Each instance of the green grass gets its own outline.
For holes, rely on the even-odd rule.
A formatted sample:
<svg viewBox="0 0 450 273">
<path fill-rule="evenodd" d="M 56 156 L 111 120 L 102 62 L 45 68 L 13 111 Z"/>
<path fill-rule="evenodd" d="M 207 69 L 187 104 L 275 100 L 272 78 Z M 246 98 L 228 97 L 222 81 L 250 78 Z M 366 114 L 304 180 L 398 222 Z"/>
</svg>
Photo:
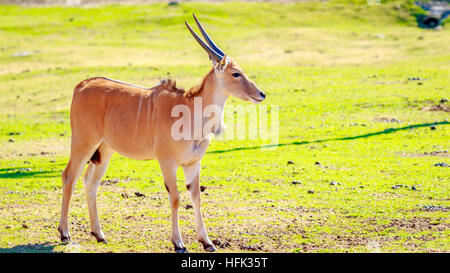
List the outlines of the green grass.
<svg viewBox="0 0 450 273">
<path fill-rule="evenodd" d="M 280 105 L 280 145 L 273 149 L 260 149 L 269 142 L 260 140 L 213 141 L 202 162 L 201 184 L 207 187 L 202 196 L 202 208 L 210 238 L 229 242 L 229 246 L 218 250 L 226 252 L 250 251 L 245 246 L 252 245 L 259 251 L 282 252 L 449 252 L 450 168 L 433 166 L 441 162 L 449 164 L 450 134 L 449 111 L 429 111 L 434 105 L 449 110 L 449 103 L 441 100 L 450 97 L 450 32 L 447 26 L 438 31 L 418 29 L 412 13 L 417 11 L 402 1 L 390 1 L 378 6 L 366 6 L 364 1 L 315 1 L 292 4 L 258 3 L 186 3 L 169 7 L 164 4 L 99 6 L 89 8 L 0 6 L 0 252 L 40 252 L 57 251 L 72 252 L 171 252 L 170 209 L 157 162 L 129 160 L 118 155 L 113 157 L 104 180 L 119 179 L 99 188 L 99 217 L 109 245 L 97 244 L 89 234 L 89 220 L 82 182 L 78 183 L 71 203 L 70 220 L 72 237 L 76 244 L 59 245 L 57 232 L 61 195 L 60 174 L 68 160 L 70 140 L 69 109 L 73 87 L 80 81 L 91 76 L 105 76 L 144 86 L 152 86 L 166 76 L 177 79 L 178 85 L 188 87 L 196 83 L 210 68 L 206 55 L 187 32 L 183 23 L 195 12 L 221 47 L 232 56 L 267 94 L 266 105 Z M 182 194 L 180 222 L 182 235 L 188 249 L 194 252 L 203 251 L 195 236 L 193 211 L 183 208 L 191 201 L 183 185 L 183 173 L 179 171 L 179 188 Z M 447 210 L 425 211 L 423 205 L 441 206 Z M 230 98 L 229 105 L 247 104 Z M 16 57 L 19 52 L 32 52 L 29 56 Z M 137 191 L 146 194 L 144 198 L 134 197 Z M 422 80 L 407 80 L 419 76 Z M 298 179 L 302 184 L 291 184 Z"/>
</svg>

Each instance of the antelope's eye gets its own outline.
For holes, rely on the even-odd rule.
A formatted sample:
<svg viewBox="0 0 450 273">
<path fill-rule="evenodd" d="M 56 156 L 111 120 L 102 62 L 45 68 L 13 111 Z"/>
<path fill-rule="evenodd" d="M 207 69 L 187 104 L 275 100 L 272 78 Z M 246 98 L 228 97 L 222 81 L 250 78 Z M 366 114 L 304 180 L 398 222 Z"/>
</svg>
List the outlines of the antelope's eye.
<svg viewBox="0 0 450 273">
<path fill-rule="evenodd" d="M 242 76 L 241 75 L 240 73 L 233 73 L 232 76 L 237 78 L 238 77 Z"/>
</svg>

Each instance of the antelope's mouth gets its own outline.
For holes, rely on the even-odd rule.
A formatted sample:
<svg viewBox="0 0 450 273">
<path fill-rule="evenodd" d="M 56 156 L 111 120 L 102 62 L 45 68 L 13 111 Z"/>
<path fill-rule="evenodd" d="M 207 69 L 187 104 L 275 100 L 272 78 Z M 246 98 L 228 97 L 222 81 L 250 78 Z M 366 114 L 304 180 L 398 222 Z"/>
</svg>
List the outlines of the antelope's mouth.
<svg viewBox="0 0 450 273">
<path fill-rule="evenodd" d="M 256 103 L 258 103 L 262 102 L 265 98 L 259 98 L 259 99 L 254 97 L 250 95 L 249 96 L 250 100 Z"/>
</svg>

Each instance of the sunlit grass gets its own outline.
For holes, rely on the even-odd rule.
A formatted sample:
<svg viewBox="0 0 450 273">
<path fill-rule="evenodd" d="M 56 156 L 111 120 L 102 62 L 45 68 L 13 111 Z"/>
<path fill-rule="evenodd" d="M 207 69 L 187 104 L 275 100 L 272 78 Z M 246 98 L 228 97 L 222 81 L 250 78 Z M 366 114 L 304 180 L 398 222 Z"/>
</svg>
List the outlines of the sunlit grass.
<svg viewBox="0 0 450 273">
<path fill-rule="evenodd" d="M 274 149 L 260 149 L 269 142 L 260 140 L 214 140 L 202 161 L 201 182 L 207 188 L 202 195 L 202 209 L 211 239 L 230 243 L 223 251 L 250 251 L 249 244 L 257 251 L 292 252 L 352 252 L 381 251 L 394 252 L 450 251 L 450 222 L 448 217 L 450 168 L 434 166 L 440 162 L 449 164 L 449 112 L 428 110 L 437 105 L 449 110 L 450 37 L 448 27 L 438 31 L 418 29 L 409 6 L 395 1 L 378 6 L 369 6 L 360 1 L 355 5 L 342 1 L 287 4 L 261 3 L 184 3 L 174 7 L 161 4 L 138 6 L 109 5 L 89 8 L 0 6 L 0 251 L 131 252 L 172 252 L 170 240 L 170 209 L 158 164 L 154 161 L 133 161 L 114 154 L 104 181 L 111 180 L 99 189 L 99 215 L 109 245 L 97 244 L 89 234 L 89 220 L 82 182 L 77 184 L 70 211 L 71 235 L 77 245 L 59 245 L 57 232 L 61 195 L 60 174 L 68 160 L 70 140 L 69 109 L 73 88 L 79 81 L 92 76 L 105 76 L 144 86 L 152 86 L 163 78 L 172 77 L 183 87 L 193 86 L 210 68 L 207 57 L 184 28 L 184 20 L 192 21 L 190 13 L 196 12 L 215 39 L 244 69 L 267 94 L 266 104 L 280 106 L 280 145 Z M 183 184 L 183 174 L 179 170 L 179 188 L 182 193 L 180 224 L 183 238 L 189 250 L 202 252 L 202 248 L 195 238 L 193 211 L 184 207 L 191 202 Z M 435 211 L 424 211 L 423 205 L 432 205 L 443 209 Z M 246 104 L 231 97 L 229 105 Z M 146 197 L 137 198 L 135 192 L 145 193 Z M 16 56 L 29 51 L 29 56 Z"/>
</svg>

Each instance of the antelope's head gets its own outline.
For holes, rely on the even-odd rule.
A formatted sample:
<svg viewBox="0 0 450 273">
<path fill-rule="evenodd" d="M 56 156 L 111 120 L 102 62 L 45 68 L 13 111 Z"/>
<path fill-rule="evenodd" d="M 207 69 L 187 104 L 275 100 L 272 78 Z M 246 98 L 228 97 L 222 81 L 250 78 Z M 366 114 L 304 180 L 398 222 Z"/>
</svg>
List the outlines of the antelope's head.
<svg viewBox="0 0 450 273">
<path fill-rule="evenodd" d="M 247 77 L 241 67 L 223 52 L 212 40 L 200 23 L 194 13 L 193 15 L 196 23 L 202 35 L 205 39 L 206 43 L 193 31 L 189 24 L 185 21 L 186 26 L 195 39 L 208 54 L 210 59 L 213 63 L 213 67 L 217 86 L 223 93 L 248 101 L 255 103 L 260 103 L 266 98 L 265 93 L 252 81 Z"/>
</svg>

